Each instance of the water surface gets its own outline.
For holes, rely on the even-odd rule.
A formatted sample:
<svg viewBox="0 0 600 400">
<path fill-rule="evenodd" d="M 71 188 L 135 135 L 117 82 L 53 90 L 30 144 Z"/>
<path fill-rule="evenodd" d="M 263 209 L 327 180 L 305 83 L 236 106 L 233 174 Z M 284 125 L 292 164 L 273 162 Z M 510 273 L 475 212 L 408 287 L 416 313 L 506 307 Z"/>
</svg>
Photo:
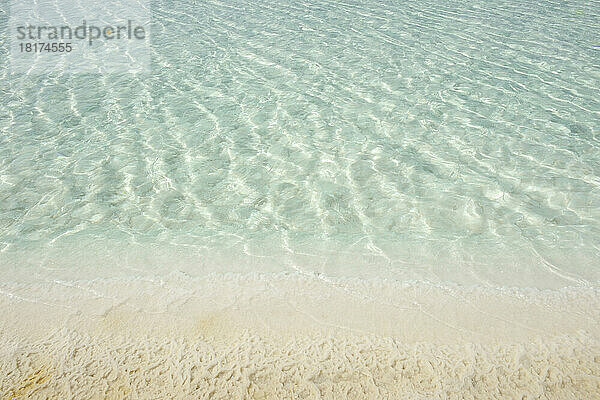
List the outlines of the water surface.
<svg viewBox="0 0 600 400">
<path fill-rule="evenodd" d="M 600 2 L 460 1 L 424 3 L 373 0 L 235 1 L 157 1 L 152 3 L 152 75 L 78 75 L 56 69 L 41 77 L 10 73 L 7 57 L 0 57 L 0 249 L 4 264 L 14 266 L 14 257 L 32 265 L 59 264 L 67 249 L 79 248 L 73 257 L 131 247 L 185 251 L 189 270 L 221 269 L 281 270 L 413 280 L 454 281 L 499 286 L 557 286 L 598 283 L 600 270 Z M 210 256 L 216 260 L 201 265 L 192 261 Z M 6 22 L 8 10 L 3 4 L 0 18 Z M 53 272 L 36 272 L 45 278 Z"/>
</svg>

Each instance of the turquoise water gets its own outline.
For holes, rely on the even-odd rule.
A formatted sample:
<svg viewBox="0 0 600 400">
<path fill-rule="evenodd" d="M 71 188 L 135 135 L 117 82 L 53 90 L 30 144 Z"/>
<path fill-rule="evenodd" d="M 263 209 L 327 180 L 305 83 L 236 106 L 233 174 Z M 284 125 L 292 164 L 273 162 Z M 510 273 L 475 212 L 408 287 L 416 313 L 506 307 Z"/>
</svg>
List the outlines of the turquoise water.
<svg viewBox="0 0 600 400">
<path fill-rule="evenodd" d="M 472 282 L 496 285 L 558 286 L 599 282 L 600 268 L 600 3 L 596 1 L 553 2 L 549 1 L 439 1 L 427 4 L 401 1 L 256 1 L 156 1 L 152 3 L 152 74 L 77 75 L 56 69 L 40 76 L 10 73 L 6 45 L 2 44 L 0 62 L 0 258 L 5 266 L 51 254 L 56 265 L 65 249 L 79 248 L 77 255 L 130 247 L 184 251 L 188 260 L 219 253 L 218 268 L 285 269 L 340 275 L 381 276 L 402 279 Z M 0 26 L 6 26 L 8 5 L 0 5 Z M 209 267 L 189 261 L 187 269 L 201 271 Z"/>
</svg>

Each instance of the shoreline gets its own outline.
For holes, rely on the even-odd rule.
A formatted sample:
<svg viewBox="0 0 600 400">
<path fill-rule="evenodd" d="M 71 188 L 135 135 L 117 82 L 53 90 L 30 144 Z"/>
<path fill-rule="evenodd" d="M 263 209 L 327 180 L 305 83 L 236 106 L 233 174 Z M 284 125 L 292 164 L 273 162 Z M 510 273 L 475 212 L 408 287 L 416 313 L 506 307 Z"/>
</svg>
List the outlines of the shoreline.
<svg viewBox="0 0 600 400">
<path fill-rule="evenodd" d="M 199 279 L 180 273 L 173 273 L 153 279 L 100 279 L 81 281 L 0 285 L 2 316 L 0 370 L 0 394 L 7 398 L 83 397 L 88 398 L 158 397 L 187 398 L 353 398 L 513 398 L 522 395 L 560 399 L 600 397 L 600 295 L 597 287 L 571 287 L 555 290 L 525 289 L 496 289 L 376 280 L 340 279 L 314 274 L 211 274 Z"/>
</svg>

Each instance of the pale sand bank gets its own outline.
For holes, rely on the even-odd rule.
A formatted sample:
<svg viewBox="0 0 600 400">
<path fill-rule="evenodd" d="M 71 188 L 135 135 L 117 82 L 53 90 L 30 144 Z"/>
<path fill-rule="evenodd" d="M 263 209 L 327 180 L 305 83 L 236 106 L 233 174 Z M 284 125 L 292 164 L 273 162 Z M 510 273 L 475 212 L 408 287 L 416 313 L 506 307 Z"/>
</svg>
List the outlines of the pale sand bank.
<svg viewBox="0 0 600 400">
<path fill-rule="evenodd" d="M 475 399 L 600 399 L 600 293 L 594 286 L 550 290 L 527 289 L 501 290 L 375 280 L 336 280 L 317 275 L 277 274 L 217 274 L 195 279 L 178 272 L 157 279 L 106 279 L 1 285 L 0 384 L 2 398 L 129 398 L 300 399 L 304 398 Z"/>
</svg>

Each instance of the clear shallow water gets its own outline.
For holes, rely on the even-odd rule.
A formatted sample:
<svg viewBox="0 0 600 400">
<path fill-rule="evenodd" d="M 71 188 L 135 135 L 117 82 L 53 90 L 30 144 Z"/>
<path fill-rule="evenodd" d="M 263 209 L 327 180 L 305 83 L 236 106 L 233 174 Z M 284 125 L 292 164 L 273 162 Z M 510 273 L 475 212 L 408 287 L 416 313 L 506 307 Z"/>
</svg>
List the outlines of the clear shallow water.
<svg viewBox="0 0 600 400">
<path fill-rule="evenodd" d="M 251 268 L 269 270 L 268 263 L 284 268 L 340 275 L 382 276 L 406 279 L 472 280 L 492 285 L 540 284 L 544 278 L 556 285 L 597 282 L 600 275 L 600 19 L 598 2 L 460 2 L 424 4 L 368 1 L 341 2 L 160 2 L 153 2 L 153 73 L 149 75 L 70 75 L 57 71 L 37 77 L 9 73 L 7 57 L 0 60 L 0 248 L 5 266 L 21 253 L 52 255 L 55 264 L 65 248 L 79 247 L 76 256 L 121 246 L 180 247 L 193 254 L 214 256 L 225 271 L 246 257 Z M 2 21 L 7 21 L 7 5 L 2 5 Z"/>
</svg>

